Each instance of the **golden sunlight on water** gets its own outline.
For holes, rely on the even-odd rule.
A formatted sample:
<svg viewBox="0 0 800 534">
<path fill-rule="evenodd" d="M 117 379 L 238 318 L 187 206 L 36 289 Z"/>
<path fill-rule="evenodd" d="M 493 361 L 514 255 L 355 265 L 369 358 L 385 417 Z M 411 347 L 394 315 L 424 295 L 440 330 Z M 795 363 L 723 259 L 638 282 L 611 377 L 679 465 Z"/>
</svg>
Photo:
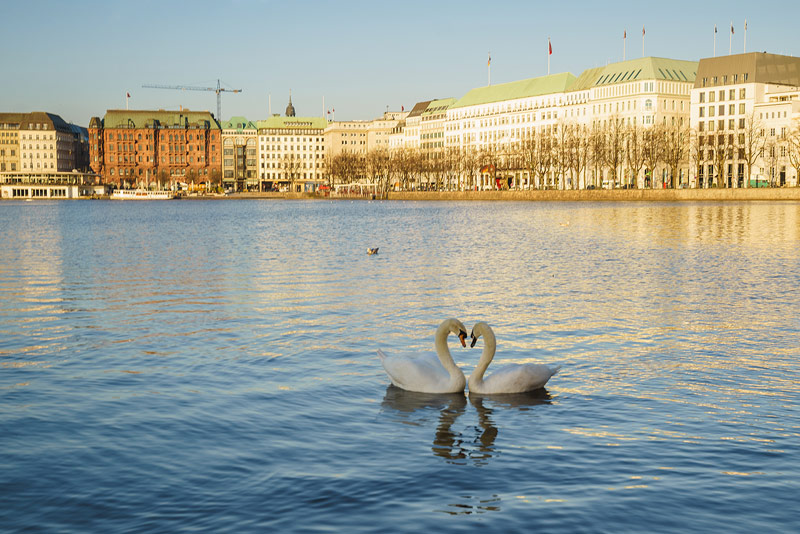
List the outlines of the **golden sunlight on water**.
<svg viewBox="0 0 800 534">
<path fill-rule="evenodd" d="M 796 203 L 382 203 L 189 201 L 145 206 L 102 203 L 2 204 L 0 221 L 13 238 L 0 247 L 0 385 L 4 398 L 0 436 L 10 488 L 0 520 L 22 532 L 34 525 L 66 532 L 142 530 L 142 518 L 180 517 L 169 530 L 358 531 L 368 524 L 388 531 L 412 517 L 418 531 L 591 531 L 604 524 L 621 531 L 791 531 L 795 522 L 789 488 L 799 478 L 800 430 L 794 411 L 800 398 L 798 336 L 800 332 L 800 206 Z M 563 366 L 541 391 L 518 396 L 420 395 L 391 387 L 375 351 L 430 353 L 439 321 L 457 316 L 469 330 L 478 320 L 489 322 L 497 336 L 497 353 L 486 374 L 506 363 L 549 363 Z M 469 376 L 483 348 L 463 348 L 450 337 L 453 359 Z M 366 256 L 369 246 L 380 246 L 380 255 Z"/>
</svg>

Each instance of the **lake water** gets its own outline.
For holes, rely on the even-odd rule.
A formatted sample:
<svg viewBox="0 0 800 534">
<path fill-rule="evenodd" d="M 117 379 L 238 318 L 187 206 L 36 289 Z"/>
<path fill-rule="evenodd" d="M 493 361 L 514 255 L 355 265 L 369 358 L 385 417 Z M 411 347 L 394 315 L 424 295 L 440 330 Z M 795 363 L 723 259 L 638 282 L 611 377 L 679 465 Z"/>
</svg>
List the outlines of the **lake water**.
<svg viewBox="0 0 800 534">
<path fill-rule="evenodd" d="M 55 201 L 0 202 L 0 532 L 709 532 L 798 532 L 800 481 L 800 203 L 454 203 L 201 200 L 166 202 Z M 375 352 L 431 351 L 436 326 L 447 317 L 491 323 L 499 340 L 496 361 L 558 363 L 562 371 L 535 394 L 485 398 L 410 394 L 390 386 Z M 469 375 L 483 344 L 467 350 L 449 338 L 454 359 Z"/>
</svg>

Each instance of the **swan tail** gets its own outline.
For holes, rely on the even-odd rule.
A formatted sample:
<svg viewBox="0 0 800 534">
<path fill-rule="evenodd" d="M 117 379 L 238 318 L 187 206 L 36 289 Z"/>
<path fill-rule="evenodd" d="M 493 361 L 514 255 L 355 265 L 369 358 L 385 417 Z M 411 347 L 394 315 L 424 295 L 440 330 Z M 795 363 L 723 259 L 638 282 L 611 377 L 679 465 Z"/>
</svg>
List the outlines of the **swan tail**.
<svg viewBox="0 0 800 534">
<path fill-rule="evenodd" d="M 561 365 L 557 365 L 555 366 L 551 366 L 551 372 L 552 372 L 551 376 L 553 376 L 557 374 L 561 368 Z"/>
<path fill-rule="evenodd" d="M 377 353 L 382 362 L 384 362 L 387 356 L 381 349 L 377 349 Z"/>
</svg>

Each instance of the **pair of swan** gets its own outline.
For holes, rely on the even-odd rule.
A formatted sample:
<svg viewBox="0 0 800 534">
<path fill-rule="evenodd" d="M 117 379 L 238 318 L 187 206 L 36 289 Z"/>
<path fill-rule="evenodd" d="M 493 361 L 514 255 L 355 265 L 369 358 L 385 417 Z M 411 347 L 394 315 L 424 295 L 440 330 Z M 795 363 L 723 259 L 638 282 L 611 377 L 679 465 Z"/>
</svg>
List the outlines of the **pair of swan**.
<svg viewBox="0 0 800 534">
<path fill-rule="evenodd" d="M 447 393 L 462 392 L 467 382 L 462 371 L 454 362 L 447 345 L 447 338 L 450 333 L 457 335 L 463 346 L 466 346 L 466 328 L 458 319 L 447 319 L 440 324 L 435 335 L 435 343 L 436 355 L 426 354 L 415 357 L 399 355 L 387 356 L 381 349 L 377 351 L 386 372 L 394 385 L 405 390 L 426 393 Z M 473 348 L 479 337 L 484 337 L 484 348 L 478 364 L 469 378 L 468 384 L 470 393 L 489 395 L 517 393 L 532 391 L 543 387 L 551 377 L 557 373 L 560 367 L 553 367 L 541 364 L 508 364 L 493 373 L 485 380 L 483 376 L 494 357 L 496 349 L 496 340 L 493 330 L 483 321 L 474 325 L 471 335 Z"/>
</svg>

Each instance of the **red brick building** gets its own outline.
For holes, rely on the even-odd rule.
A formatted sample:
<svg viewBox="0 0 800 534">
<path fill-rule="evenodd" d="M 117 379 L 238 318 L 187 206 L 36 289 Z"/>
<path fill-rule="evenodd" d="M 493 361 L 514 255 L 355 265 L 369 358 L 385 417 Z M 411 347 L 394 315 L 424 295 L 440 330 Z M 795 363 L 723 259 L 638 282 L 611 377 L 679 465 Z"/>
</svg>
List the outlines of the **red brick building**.
<svg viewBox="0 0 800 534">
<path fill-rule="evenodd" d="M 101 176 L 104 183 L 117 185 L 122 188 L 132 188 L 139 184 L 149 184 L 164 188 L 177 183 L 198 184 L 203 182 L 218 186 L 221 182 L 221 128 L 209 112 L 174 111 L 122 110 L 108 110 L 104 118 L 92 117 L 89 126 L 90 164 L 93 171 Z"/>
</svg>

